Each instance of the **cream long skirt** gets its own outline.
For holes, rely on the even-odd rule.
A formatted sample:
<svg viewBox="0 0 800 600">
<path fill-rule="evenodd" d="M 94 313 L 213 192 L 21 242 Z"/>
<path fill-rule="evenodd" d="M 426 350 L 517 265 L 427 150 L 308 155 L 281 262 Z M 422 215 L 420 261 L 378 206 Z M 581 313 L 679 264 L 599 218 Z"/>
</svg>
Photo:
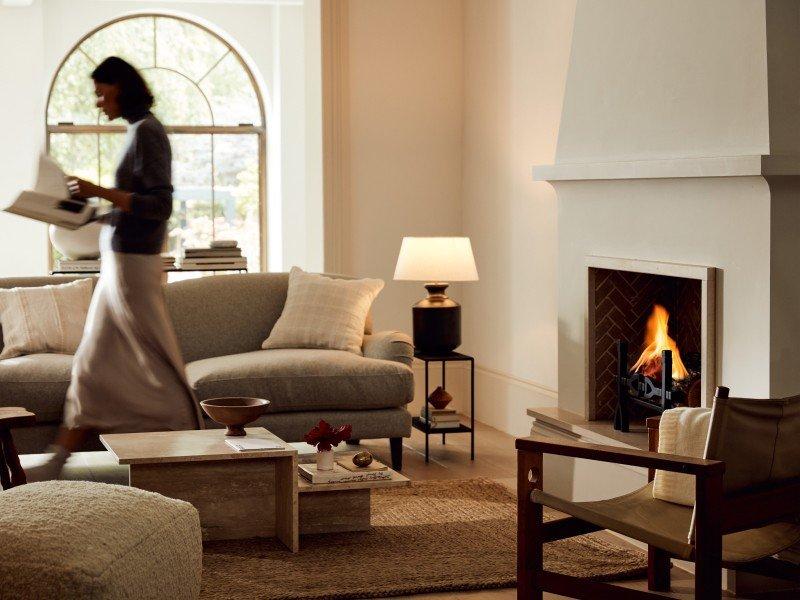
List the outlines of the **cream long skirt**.
<svg viewBox="0 0 800 600">
<path fill-rule="evenodd" d="M 138 432 L 199 429 L 204 425 L 200 410 L 186 378 L 184 365 L 175 333 L 167 312 L 161 283 L 162 263 L 159 255 L 126 254 L 113 252 L 110 245 L 111 227 L 105 226 L 101 235 L 102 259 L 101 274 L 93 296 L 82 340 L 76 353 L 64 413 L 64 426 L 89 428 L 104 432 Z"/>
</svg>

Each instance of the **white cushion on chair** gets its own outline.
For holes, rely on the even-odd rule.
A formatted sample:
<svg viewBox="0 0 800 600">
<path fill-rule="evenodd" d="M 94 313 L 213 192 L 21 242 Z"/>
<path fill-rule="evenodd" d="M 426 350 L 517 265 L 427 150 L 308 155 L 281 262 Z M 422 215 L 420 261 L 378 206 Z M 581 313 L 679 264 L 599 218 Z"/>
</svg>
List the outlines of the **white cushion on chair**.
<svg viewBox="0 0 800 600">
<path fill-rule="evenodd" d="M 660 419 L 658 452 L 662 453 L 702 458 L 705 451 L 711 417 L 711 410 L 707 408 L 692 408 L 682 407 L 665 411 Z M 688 506 L 695 506 L 695 477 L 692 475 L 660 470 L 656 470 L 653 488 L 653 498 Z"/>
</svg>

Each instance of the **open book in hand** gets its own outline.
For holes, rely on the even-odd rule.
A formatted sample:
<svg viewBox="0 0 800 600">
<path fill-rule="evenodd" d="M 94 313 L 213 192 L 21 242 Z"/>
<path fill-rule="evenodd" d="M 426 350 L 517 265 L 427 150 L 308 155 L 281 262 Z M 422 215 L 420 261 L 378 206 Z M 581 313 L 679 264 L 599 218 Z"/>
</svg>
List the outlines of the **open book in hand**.
<svg viewBox="0 0 800 600">
<path fill-rule="evenodd" d="M 37 180 L 33 190 L 23 191 L 12 204 L 4 209 L 7 212 L 70 229 L 76 229 L 95 219 L 96 205 L 84 199 L 71 198 L 66 182 L 65 175 L 55 161 L 42 154 L 39 159 Z"/>
</svg>

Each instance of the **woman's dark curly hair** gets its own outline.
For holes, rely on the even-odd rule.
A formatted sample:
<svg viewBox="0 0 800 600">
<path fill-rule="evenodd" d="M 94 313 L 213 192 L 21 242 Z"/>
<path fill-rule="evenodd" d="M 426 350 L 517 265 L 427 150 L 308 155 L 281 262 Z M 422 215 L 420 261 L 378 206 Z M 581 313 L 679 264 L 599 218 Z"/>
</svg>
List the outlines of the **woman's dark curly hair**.
<svg viewBox="0 0 800 600">
<path fill-rule="evenodd" d="M 113 56 L 107 58 L 100 63 L 91 74 L 91 78 L 98 83 L 117 85 L 120 90 L 118 98 L 122 117 L 127 119 L 139 117 L 150 110 L 154 103 L 154 98 L 147 84 L 135 67 L 119 57 Z"/>
</svg>

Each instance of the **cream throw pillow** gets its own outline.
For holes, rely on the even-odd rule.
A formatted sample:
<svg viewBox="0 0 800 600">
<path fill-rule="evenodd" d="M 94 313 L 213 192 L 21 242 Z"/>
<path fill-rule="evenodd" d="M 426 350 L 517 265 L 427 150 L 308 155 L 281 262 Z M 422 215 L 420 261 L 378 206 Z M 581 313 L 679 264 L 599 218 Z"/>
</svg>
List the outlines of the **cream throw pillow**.
<svg viewBox="0 0 800 600">
<path fill-rule="evenodd" d="M 682 407 L 665 411 L 660 419 L 658 452 L 700 458 L 704 456 L 711 418 L 711 410 L 707 408 L 692 408 Z M 653 488 L 653 497 L 657 499 L 688 506 L 695 506 L 695 479 L 692 475 L 660 470 L 656 470 Z"/>
<path fill-rule="evenodd" d="M 367 316 L 374 299 L 384 286 L 384 281 L 377 279 L 345 280 L 331 278 L 316 274 L 309 274 L 294 266 L 290 271 L 287 298 L 281 315 L 274 326 L 269 336 L 262 344 L 262 349 L 293 348 L 314 348 L 344 350 L 360 354 Z"/>
<path fill-rule="evenodd" d="M 0 323 L 2 330 L 4 347 L 0 355 L 0 360 L 28 354 L 45 353 L 74 354 L 81 340 L 93 290 L 92 279 L 86 278 L 65 284 L 26 288 L 24 287 L 0 290 Z"/>
</svg>

